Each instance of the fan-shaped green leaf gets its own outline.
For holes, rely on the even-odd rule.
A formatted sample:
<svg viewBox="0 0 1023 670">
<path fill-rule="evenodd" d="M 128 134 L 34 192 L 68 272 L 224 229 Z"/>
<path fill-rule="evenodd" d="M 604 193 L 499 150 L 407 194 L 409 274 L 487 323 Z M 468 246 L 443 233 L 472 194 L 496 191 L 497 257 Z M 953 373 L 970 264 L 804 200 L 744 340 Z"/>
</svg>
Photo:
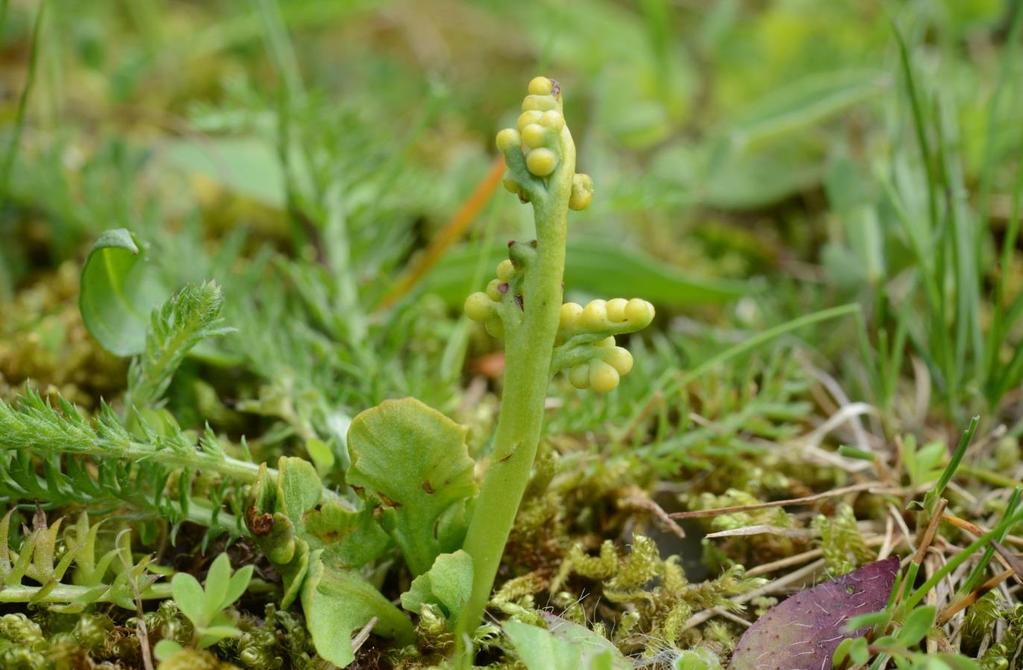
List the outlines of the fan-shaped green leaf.
<svg viewBox="0 0 1023 670">
<path fill-rule="evenodd" d="M 452 508 L 463 503 L 477 492 L 473 471 L 474 462 L 468 455 L 465 441 L 466 429 L 416 399 L 408 398 L 400 400 L 389 400 L 376 407 L 361 413 L 353 420 L 347 435 L 352 464 L 348 477 L 351 484 L 364 487 L 377 498 L 382 509 L 381 520 L 400 548 L 410 569 L 416 575 L 426 572 L 439 554 L 457 549 L 438 527 Z"/>
</svg>

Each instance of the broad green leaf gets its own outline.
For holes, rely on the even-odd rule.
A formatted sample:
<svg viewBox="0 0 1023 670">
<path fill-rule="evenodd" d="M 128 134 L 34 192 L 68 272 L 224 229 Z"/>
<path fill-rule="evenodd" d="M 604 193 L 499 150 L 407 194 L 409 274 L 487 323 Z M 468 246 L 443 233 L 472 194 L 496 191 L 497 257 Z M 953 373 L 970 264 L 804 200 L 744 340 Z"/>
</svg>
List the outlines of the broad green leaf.
<svg viewBox="0 0 1023 670">
<path fill-rule="evenodd" d="M 578 648 L 590 651 L 602 656 L 604 652 L 610 652 L 613 660 L 613 667 L 633 667 L 625 659 L 612 642 L 586 627 L 549 613 L 541 612 L 547 624 L 547 630 L 557 639 Z"/>
<path fill-rule="evenodd" d="M 411 612 L 418 613 L 423 605 L 428 603 L 440 605 L 448 619 L 455 619 L 468 600 L 471 592 L 473 575 L 473 565 L 471 557 L 463 550 L 452 553 L 439 555 L 430 570 L 414 579 L 409 590 L 401 595 L 401 606 Z"/>
<path fill-rule="evenodd" d="M 322 494 L 322 483 L 313 465 L 304 459 L 292 457 L 284 457 L 279 460 L 279 476 L 277 484 L 277 509 L 287 515 L 294 525 L 299 526 L 306 511 L 312 509 L 320 501 Z"/>
<path fill-rule="evenodd" d="M 310 550 L 324 549 L 323 559 L 332 567 L 358 568 L 380 556 L 391 542 L 374 518 L 370 507 L 359 511 L 343 507 L 339 500 L 323 499 L 322 483 L 313 466 L 303 458 L 283 457 L 278 462 L 279 472 L 276 489 L 276 509 L 283 513 L 291 527 L 291 534 L 284 534 L 279 541 L 286 544 L 293 534 L 309 546 Z M 285 553 L 279 557 L 284 562 L 290 561 Z"/>
<path fill-rule="evenodd" d="M 206 610 L 206 597 L 203 588 L 193 576 L 187 573 L 176 573 L 172 579 L 171 584 L 171 590 L 175 601 L 184 615 L 196 625 L 201 625 L 206 622 L 205 614 Z"/>
<path fill-rule="evenodd" d="M 751 294 L 751 286 L 744 282 L 691 276 L 644 253 L 606 240 L 581 238 L 568 244 L 565 274 L 566 287 L 602 296 L 642 297 L 656 304 L 675 306 L 687 306 L 722 303 Z"/>
<path fill-rule="evenodd" d="M 854 642 L 854 638 L 846 638 L 841 641 L 833 653 L 831 665 L 841 667 L 842 665 L 849 656 L 850 650 Z"/>
<path fill-rule="evenodd" d="M 315 465 L 318 472 L 322 474 L 328 474 L 334 466 L 335 462 L 335 455 L 329 444 L 323 440 L 314 437 L 306 440 L 305 443 L 306 450 Z"/>
<path fill-rule="evenodd" d="M 382 525 L 390 532 L 414 575 L 425 573 L 439 554 L 456 549 L 450 541 L 444 542 L 437 531 L 438 524 L 451 508 L 465 503 L 477 490 L 473 475 L 474 462 L 468 455 L 465 439 L 467 430 L 414 398 L 389 400 L 356 416 L 349 429 L 348 442 L 352 463 L 348 476 L 349 483 L 365 488 L 380 501 Z"/>
<path fill-rule="evenodd" d="M 169 166 L 193 176 L 201 176 L 232 192 L 275 208 L 283 208 L 285 201 L 285 186 L 284 177 L 277 154 L 271 144 L 255 138 L 217 138 L 200 143 L 193 141 L 171 141 L 164 144 L 163 157 Z"/>
<path fill-rule="evenodd" d="M 361 511 L 354 511 L 344 508 L 336 502 L 329 501 L 322 504 L 317 508 L 306 512 L 303 519 L 306 540 L 313 549 L 323 548 L 323 562 L 338 568 L 359 568 L 380 557 L 391 544 L 390 538 L 374 518 L 372 508 L 368 506 Z"/>
<path fill-rule="evenodd" d="M 513 620 L 503 624 L 504 631 L 514 646 L 517 654 L 528 670 L 625 670 L 634 667 L 608 640 L 576 624 L 569 624 L 585 631 L 585 636 L 573 631 L 573 636 L 563 639 L 557 636 L 552 631 Z"/>
<path fill-rule="evenodd" d="M 886 274 L 886 258 L 883 226 L 877 211 L 878 189 L 875 182 L 860 166 L 844 155 L 840 155 L 832 160 L 824 179 L 825 189 L 833 211 L 842 225 L 843 237 L 843 246 L 830 246 L 825 249 L 829 272 L 841 285 L 852 286 L 865 282 L 878 283 Z"/>
<path fill-rule="evenodd" d="M 642 252 L 606 240 L 581 239 L 570 241 L 567 248 L 565 283 L 568 290 L 604 296 L 642 297 L 656 304 L 677 307 L 728 302 L 750 294 L 754 288 L 748 283 L 738 281 L 693 277 Z M 479 288 L 471 286 L 480 260 L 481 251 L 475 246 L 466 245 L 450 251 L 424 281 L 425 290 L 439 295 L 450 304 L 461 306 L 467 294 Z M 484 263 L 489 271 L 507 256 L 507 246 L 499 245 L 486 250 Z"/>
<path fill-rule="evenodd" d="M 701 203 L 711 207 L 732 210 L 756 209 L 778 202 L 794 193 L 810 188 L 819 183 L 823 175 L 823 156 L 797 143 L 761 150 L 743 149 L 731 138 L 723 138 L 707 148 L 708 152 L 705 158 L 707 164 L 700 183 Z"/>
<path fill-rule="evenodd" d="M 914 486 L 938 480 L 942 473 L 948 456 L 948 446 L 942 441 L 934 441 L 918 447 L 915 436 L 910 435 L 905 437 L 902 444 L 901 455 L 911 482 Z"/>
<path fill-rule="evenodd" d="M 852 70 L 810 75 L 778 89 L 760 101 L 746 107 L 742 116 L 721 125 L 711 138 L 694 150 L 686 143 L 669 144 L 657 154 L 651 166 L 651 178 L 681 192 L 692 192 L 694 199 L 712 207 L 727 209 L 747 209 L 765 206 L 820 183 L 823 178 L 827 155 L 826 146 L 807 130 L 885 91 L 888 79 L 884 73 L 871 70 Z"/>
<path fill-rule="evenodd" d="M 875 612 L 851 617 L 846 623 L 846 631 L 852 631 L 857 630 L 862 628 L 877 627 L 885 628 L 891 620 L 892 614 L 890 610 L 885 609 Z"/>
<path fill-rule="evenodd" d="M 171 294 L 160 282 L 154 270 L 144 257 L 144 251 L 127 229 L 115 229 L 104 232 L 92 247 L 82 269 L 79 306 L 85 326 L 103 348 L 119 356 L 131 356 L 143 352 L 151 312 L 162 304 Z"/>
<path fill-rule="evenodd" d="M 866 664 L 870 657 L 867 639 L 861 637 L 855 639 L 850 646 L 849 651 L 850 658 L 857 664 Z"/>
<path fill-rule="evenodd" d="M 811 74 L 780 87 L 759 101 L 745 108 L 742 116 L 728 126 L 728 133 L 740 147 L 749 146 L 799 132 L 830 118 L 854 105 L 861 103 L 886 91 L 890 78 L 885 72 L 873 70 L 846 70 Z"/>
<path fill-rule="evenodd" d="M 242 631 L 234 626 L 213 626 L 201 629 L 201 637 L 199 645 L 200 648 L 207 648 L 226 638 L 233 638 L 242 636 Z"/>
<path fill-rule="evenodd" d="M 280 572 L 284 587 L 281 604 L 285 608 L 301 594 L 310 568 L 310 555 L 315 553 L 317 560 L 333 571 L 356 569 L 380 557 L 390 547 L 390 539 L 373 517 L 373 510 L 368 506 L 361 510 L 350 509 L 342 499 L 324 494 L 323 484 L 310 463 L 301 458 L 283 457 L 278 460 L 278 474 L 274 479 L 264 472 L 250 490 L 248 522 L 255 542 Z"/>
<path fill-rule="evenodd" d="M 302 588 L 302 604 L 308 628 L 318 654 L 326 660 L 340 667 L 345 667 L 355 659 L 351 640 L 354 633 L 376 616 L 377 621 L 373 629 L 374 634 L 393 638 L 400 644 L 409 644 L 414 638 L 414 628 L 410 620 L 375 588 L 354 571 L 332 569 L 324 565 L 319 551 L 311 556 L 309 571 Z"/>
</svg>

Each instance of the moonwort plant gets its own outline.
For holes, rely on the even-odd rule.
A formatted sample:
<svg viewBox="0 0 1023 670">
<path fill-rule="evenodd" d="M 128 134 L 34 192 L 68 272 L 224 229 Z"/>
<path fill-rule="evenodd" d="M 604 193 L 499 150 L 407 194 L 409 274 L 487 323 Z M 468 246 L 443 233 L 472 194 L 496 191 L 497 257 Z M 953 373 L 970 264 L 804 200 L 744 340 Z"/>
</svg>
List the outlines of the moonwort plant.
<svg viewBox="0 0 1023 670">
<path fill-rule="evenodd" d="M 249 494 L 245 522 L 254 539 L 284 578 L 283 607 L 299 599 L 319 655 L 342 667 L 354 659 L 351 634 L 371 624 L 373 632 L 407 645 L 416 635 L 410 619 L 378 591 L 386 561 L 396 548 L 414 579 L 400 599 L 402 608 L 419 615 L 419 630 L 453 631 L 462 664 L 471 664 L 472 641 L 490 596 L 503 551 L 529 478 L 541 435 L 547 389 L 552 375 L 564 371 L 574 387 L 608 393 L 633 366 L 630 352 L 615 345 L 615 337 L 645 328 L 655 316 L 652 304 L 640 299 L 595 300 L 584 306 L 562 302 L 568 209 L 585 210 L 593 196 L 592 179 L 575 171 L 575 145 L 564 118 L 560 86 L 548 77 L 532 79 L 516 128 L 501 130 L 496 139 L 508 167 L 505 186 L 534 208 L 535 239 L 509 242 L 508 259 L 501 262 L 485 291 L 467 297 L 465 313 L 505 343 L 505 371 L 501 410 L 478 496 L 474 462 L 467 453 L 466 429 L 415 399 L 389 400 L 354 417 L 346 437 L 350 465 L 343 475 L 351 495 L 339 495 L 324 487 L 314 466 L 302 458 L 282 457 L 273 471 L 264 467 Z"/>
<path fill-rule="evenodd" d="M 470 319 L 483 322 L 489 333 L 504 340 L 505 356 L 504 392 L 489 464 L 476 502 L 463 547 L 473 562 L 472 592 L 458 618 L 457 633 L 461 644 L 481 619 L 534 460 L 541 435 L 547 387 L 551 374 L 566 370 L 573 386 L 608 393 L 632 367 L 632 357 L 626 349 L 615 346 L 614 336 L 637 331 L 649 325 L 655 313 L 652 304 L 640 299 L 595 300 L 583 307 L 574 303 L 562 303 L 568 211 L 588 208 L 593 196 L 592 178 L 576 171 L 576 148 L 564 118 L 562 90 L 557 81 L 542 76 L 531 79 L 516 127 L 499 131 L 496 142 L 509 168 L 503 185 L 533 207 L 536 240 L 508 242 L 508 259 L 501 262 L 486 291 L 469 295 L 464 308 Z"/>
<path fill-rule="evenodd" d="M 80 310 L 86 327 L 107 351 L 133 359 L 120 409 L 105 404 L 90 418 L 62 398 L 54 405 L 33 391 L 13 403 L 0 402 L 0 497 L 6 501 L 29 500 L 55 507 L 75 505 L 106 511 L 126 506 L 176 526 L 187 521 L 207 528 L 207 539 L 223 534 L 248 537 L 275 567 L 282 580 L 281 608 L 300 603 L 316 653 L 341 668 L 354 662 L 357 642 L 371 631 L 408 649 L 418 637 L 457 642 L 460 662 L 471 663 L 472 641 L 491 593 L 498 566 L 528 480 L 541 436 L 546 393 L 552 375 L 564 371 L 575 387 L 609 392 L 632 367 L 631 354 L 615 344 L 615 336 L 640 330 L 653 320 L 654 308 L 642 299 L 595 300 L 584 306 L 561 302 L 568 209 L 584 209 L 593 197 L 590 177 L 575 172 L 575 147 L 563 117 L 560 86 L 541 76 L 530 82 L 517 128 L 500 131 L 497 141 L 509 167 L 505 185 L 535 209 L 536 239 L 512 242 L 487 291 L 470 295 L 465 306 L 467 315 L 504 340 L 506 355 L 504 397 L 482 484 L 477 485 L 463 427 L 414 398 L 385 401 L 353 418 L 334 472 L 307 442 L 308 458 L 289 454 L 270 464 L 254 460 L 246 445 L 229 445 L 208 427 L 201 435 L 181 428 L 163 404 L 174 373 L 191 351 L 205 341 L 233 332 L 221 319 L 222 290 L 212 281 L 170 293 L 152 274 L 145 247 L 127 230 L 108 231 L 98 239 L 82 270 Z M 55 554 L 57 523 L 40 539 L 7 553 L 0 545 L 0 578 L 9 588 L 9 602 L 41 601 L 40 588 L 20 583 L 24 574 L 41 582 L 52 606 L 84 608 L 99 600 L 134 608 L 133 600 L 169 597 L 167 585 L 146 572 L 146 564 L 128 565 L 108 577 L 106 568 L 90 570 L 83 584 L 61 582 L 73 560 L 91 566 L 92 546 L 66 540 L 65 546 L 88 548 Z M 413 578 L 398 606 L 381 592 L 385 576 L 398 557 Z M 40 567 L 30 574 L 18 567 L 37 555 Z M 226 604 L 218 598 L 202 625 Z M 135 599 L 124 598 L 124 585 L 131 583 Z"/>
</svg>

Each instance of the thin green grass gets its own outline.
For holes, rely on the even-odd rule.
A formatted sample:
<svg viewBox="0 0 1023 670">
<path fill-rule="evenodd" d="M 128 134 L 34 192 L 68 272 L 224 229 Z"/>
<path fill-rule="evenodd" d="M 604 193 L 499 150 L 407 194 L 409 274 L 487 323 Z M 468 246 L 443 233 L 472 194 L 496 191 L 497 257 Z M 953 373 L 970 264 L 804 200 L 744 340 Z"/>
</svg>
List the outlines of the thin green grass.
<svg viewBox="0 0 1023 670">
<path fill-rule="evenodd" d="M 18 99 L 17 108 L 10 138 L 0 166 L 0 193 L 6 199 L 9 195 L 10 176 L 21 144 L 21 137 L 24 131 L 29 100 L 34 87 L 41 43 L 42 32 L 47 3 L 43 0 L 37 9 L 33 25 L 29 58 L 25 82 Z M 8 3 L 4 2 L 0 18 L 6 17 Z M 6 21 L 0 20 L 0 30 Z"/>
<path fill-rule="evenodd" d="M 859 304 L 848 304 L 822 310 L 796 318 L 768 329 L 724 350 L 702 362 L 693 368 L 680 372 L 670 370 L 663 373 L 655 382 L 649 392 L 649 399 L 647 403 L 638 407 L 624 424 L 625 427 L 619 435 L 619 440 L 633 433 L 639 421 L 656 399 L 676 394 L 688 384 L 719 365 L 741 358 L 784 336 L 809 326 L 848 316 L 862 314 Z"/>
</svg>

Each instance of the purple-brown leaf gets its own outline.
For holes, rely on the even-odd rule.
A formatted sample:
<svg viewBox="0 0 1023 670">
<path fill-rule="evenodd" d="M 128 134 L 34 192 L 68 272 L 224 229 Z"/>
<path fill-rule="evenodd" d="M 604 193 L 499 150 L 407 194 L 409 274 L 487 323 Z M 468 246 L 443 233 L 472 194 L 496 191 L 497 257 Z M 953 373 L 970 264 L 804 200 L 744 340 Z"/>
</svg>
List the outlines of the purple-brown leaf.
<svg viewBox="0 0 1023 670">
<path fill-rule="evenodd" d="M 884 609 L 890 594 L 899 565 L 899 558 L 892 557 L 863 566 L 847 574 L 798 593 L 768 611 L 747 630 L 738 643 L 729 666 L 730 670 L 829 670 L 834 650 L 844 638 L 861 636 L 866 631 L 846 632 L 846 623 L 850 618 Z"/>
</svg>

